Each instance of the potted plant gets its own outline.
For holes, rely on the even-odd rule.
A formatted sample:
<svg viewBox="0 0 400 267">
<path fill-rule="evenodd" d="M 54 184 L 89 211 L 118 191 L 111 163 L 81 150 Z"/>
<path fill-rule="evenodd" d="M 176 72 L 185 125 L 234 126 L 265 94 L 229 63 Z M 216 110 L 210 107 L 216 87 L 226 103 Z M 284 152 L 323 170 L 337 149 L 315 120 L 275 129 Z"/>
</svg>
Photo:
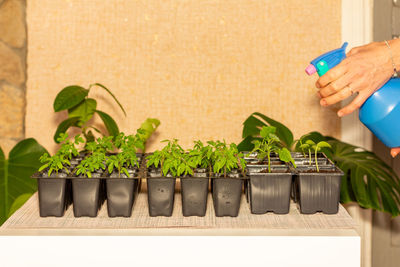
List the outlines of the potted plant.
<svg viewBox="0 0 400 267">
<path fill-rule="evenodd" d="M 326 161 L 322 161 L 318 156 L 321 148 L 331 148 L 330 144 L 324 141 L 316 143 L 310 139 L 300 144 L 300 149 L 308 150 L 308 164 L 300 165 L 297 169 L 297 174 L 295 178 L 295 201 L 298 203 L 301 213 L 308 214 L 315 213 L 320 211 L 327 214 L 334 214 L 338 212 L 340 197 L 340 193 L 341 181 L 343 176 L 343 172 L 335 166 L 332 162 L 325 158 Z M 312 154 L 312 150 L 314 159 L 312 161 Z M 322 153 L 321 156 L 325 156 Z"/>
<path fill-rule="evenodd" d="M 105 162 L 107 161 L 107 157 L 106 153 L 113 148 L 112 137 L 105 136 L 94 141 L 88 142 L 85 147 L 85 156 L 76 167 L 74 171 L 75 172 L 75 176 L 71 178 L 72 182 L 73 208 L 75 218 L 76 217 L 88 216 L 89 217 L 96 217 L 99 209 L 105 198 L 104 191 L 104 184 L 103 179 L 106 167 Z"/>
<path fill-rule="evenodd" d="M 248 164 L 249 177 L 248 186 L 248 190 L 251 212 L 255 214 L 263 214 L 271 211 L 278 214 L 285 214 L 289 212 L 290 204 L 290 199 L 292 184 L 292 174 L 287 163 L 291 162 L 295 168 L 296 165 L 289 150 L 281 145 L 281 141 L 276 134 L 276 128 L 272 126 L 263 126 L 260 133 L 261 140 L 254 140 L 254 149 L 249 153 L 255 155 L 258 160 L 254 165 Z M 279 155 L 271 164 L 271 154 Z"/>
<path fill-rule="evenodd" d="M 70 184 L 67 178 L 71 171 L 70 167 L 71 165 L 70 161 L 73 156 L 77 156 L 79 154 L 77 149 L 75 146 L 84 141 L 78 134 L 75 138 L 74 142 L 68 141 L 68 134 L 61 134 L 58 139 L 61 144 L 60 149 L 52 156 L 45 152 L 39 159 L 43 164 L 39 169 L 39 173 L 33 176 L 33 178 L 37 178 L 38 182 L 39 208 L 41 217 L 53 216 L 62 217 L 67 207 L 71 203 L 70 190 Z"/>
<path fill-rule="evenodd" d="M 228 146 L 225 141 L 209 141 L 208 143 L 213 147 L 214 151 L 212 155 L 213 172 L 212 181 L 212 194 L 215 213 L 217 217 L 226 216 L 236 217 L 239 212 L 242 190 L 243 184 L 243 180 L 245 177 L 245 172 L 246 164 L 242 153 L 238 151 L 236 144 L 233 143 Z"/>
<path fill-rule="evenodd" d="M 180 180 L 181 182 L 182 212 L 184 216 L 205 216 L 207 204 L 209 181 L 209 175 L 212 171 L 212 164 L 213 148 L 209 145 L 204 145 L 200 140 L 195 142 L 194 147 L 189 150 L 187 154 L 183 155 L 184 159 L 188 161 L 189 166 L 194 169 L 190 175 L 182 176 Z"/>
<path fill-rule="evenodd" d="M 139 159 L 136 153 L 138 147 L 142 147 L 143 143 L 140 139 L 138 135 L 131 135 L 125 136 L 124 133 L 120 133 L 115 140 L 115 145 L 121 151 L 118 154 L 109 156 L 106 162 L 109 176 L 106 180 L 107 196 L 107 208 L 109 217 L 114 217 L 118 216 L 127 217 L 131 216 L 133 204 L 138 193 L 139 181 Z"/>
<path fill-rule="evenodd" d="M 163 149 L 154 151 L 154 153 L 147 156 L 147 175 L 146 179 L 147 183 L 148 198 L 149 212 L 150 216 L 171 216 L 173 211 L 176 178 L 178 173 L 178 168 L 182 172 L 190 173 L 192 171 L 190 167 L 187 169 L 183 170 L 181 166 L 182 161 L 180 156 L 184 153 L 183 149 L 178 144 L 176 139 L 172 140 L 162 140 L 167 143 Z"/>
</svg>

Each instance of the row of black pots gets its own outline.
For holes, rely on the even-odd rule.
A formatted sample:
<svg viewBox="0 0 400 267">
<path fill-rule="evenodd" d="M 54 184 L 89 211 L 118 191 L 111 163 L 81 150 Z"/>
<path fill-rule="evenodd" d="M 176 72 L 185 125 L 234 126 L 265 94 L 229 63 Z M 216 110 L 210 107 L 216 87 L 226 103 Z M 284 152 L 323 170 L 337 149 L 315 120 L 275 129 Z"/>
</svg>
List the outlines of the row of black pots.
<svg viewBox="0 0 400 267">
<path fill-rule="evenodd" d="M 299 168 L 295 169 L 281 162 L 276 157 L 272 157 L 272 173 L 266 172 L 267 165 L 255 163 L 254 158 L 247 157 L 247 176 L 243 177 L 237 172 L 230 173 L 228 177 L 208 176 L 205 170 L 197 170 L 193 177 L 180 177 L 181 183 L 182 210 L 184 216 L 206 216 L 207 200 L 210 179 L 212 197 L 216 216 L 238 216 L 243 184 L 250 204 L 251 212 L 255 214 L 263 214 L 269 212 L 280 214 L 285 214 L 289 212 L 291 195 L 302 213 L 310 214 L 321 211 L 328 214 L 337 213 L 340 194 L 340 184 L 343 173 L 323 155 L 318 155 L 318 160 L 321 171 L 317 172 L 309 165 L 307 159 L 299 155 L 293 154 Z M 110 217 L 122 216 L 130 217 L 135 199 L 140 189 L 141 178 L 147 178 L 149 216 L 171 216 L 173 211 L 175 192 L 175 177 L 162 177 L 159 170 L 143 170 L 143 174 L 130 178 L 119 178 L 114 175 L 107 175 L 97 173 L 93 178 L 69 177 L 61 172 L 56 178 L 38 174 L 33 177 L 38 179 L 40 215 L 44 217 L 49 216 L 62 216 L 69 205 L 73 202 L 73 210 L 76 217 L 86 216 L 95 217 L 103 202 L 107 197 L 107 210 Z"/>
<path fill-rule="evenodd" d="M 235 217 L 238 216 L 243 185 L 244 177 L 237 172 L 229 173 L 227 178 L 215 176 L 211 177 L 211 190 L 215 213 L 216 217 L 227 216 Z M 207 204 L 209 185 L 210 180 L 204 169 L 199 169 L 193 177 L 180 177 L 181 185 L 182 209 L 183 216 L 205 216 L 207 208 Z M 161 177 L 160 171 L 150 171 L 147 180 L 148 202 L 150 216 L 171 216 L 173 211 L 175 192 L 175 184 L 176 178 L 172 177 Z"/>
<path fill-rule="evenodd" d="M 93 217 L 97 216 L 98 211 L 107 197 L 107 209 L 109 217 L 130 217 L 132 212 L 133 205 L 140 188 L 140 180 L 135 178 L 73 178 L 37 178 L 38 184 L 40 217 L 56 216 L 54 217 L 62 217 L 69 205 L 73 203 L 73 210 L 75 218 L 84 216 Z"/>
<path fill-rule="evenodd" d="M 290 201 L 291 195 L 297 204 L 301 213 L 306 214 L 312 214 L 318 212 L 322 212 L 326 214 L 334 214 L 338 212 L 340 197 L 340 187 L 343 174 L 324 154 L 318 154 L 317 160 L 320 171 L 316 172 L 315 165 L 309 165 L 309 159 L 304 157 L 301 153 L 293 153 L 292 155 L 297 166 L 296 170 L 292 166 L 279 161 L 277 157 L 271 158 L 271 172 L 266 171 L 267 167 L 266 163 L 257 164 L 254 156 L 246 156 L 249 180 L 247 180 L 246 191 L 252 214 L 263 214 L 269 212 L 273 212 L 279 214 L 288 214 L 290 207 Z M 314 158 L 311 163 L 315 164 Z"/>
</svg>

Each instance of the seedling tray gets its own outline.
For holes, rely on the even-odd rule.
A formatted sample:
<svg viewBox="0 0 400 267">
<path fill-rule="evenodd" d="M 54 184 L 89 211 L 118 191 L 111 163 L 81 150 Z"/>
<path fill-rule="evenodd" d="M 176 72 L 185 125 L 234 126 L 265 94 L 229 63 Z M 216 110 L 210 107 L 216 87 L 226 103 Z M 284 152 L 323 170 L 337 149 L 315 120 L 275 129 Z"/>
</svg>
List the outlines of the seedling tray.
<svg viewBox="0 0 400 267">
<path fill-rule="evenodd" d="M 180 177 L 181 184 L 181 188 L 182 208 L 183 216 L 198 216 L 203 217 L 206 213 L 208 193 L 209 183 L 209 179 L 208 174 L 206 169 L 197 169 L 193 176 Z"/>
<path fill-rule="evenodd" d="M 301 213 L 308 214 L 312 214 L 318 212 L 322 212 L 326 214 L 334 214 L 338 212 L 340 197 L 340 193 L 341 181 L 343 176 L 343 172 L 333 164 L 329 164 L 319 166 L 319 172 L 317 172 L 315 166 L 309 166 L 305 165 L 297 167 L 295 171 L 294 187 L 295 193 L 294 192 L 295 200 L 298 204 Z"/>
<path fill-rule="evenodd" d="M 35 173 L 31 178 L 37 179 L 39 190 L 39 200 L 40 214 L 42 217 L 53 216 L 59 217 L 63 215 L 66 208 L 72 201 L 73 205 L 74 215 L 78 217 L 86 216 L 91 217 L 96 217 L 98 211 L 106 198 L 108 199 L 107 203 L 107 207 L 110 217 L 122 216 L 128 218 L 131 214 L 133 205 L 136 197 L 140 189 L 140 170 L 136 168 L 128 169 L 129 177 L 124 174 L 115 173 L 110 174 L 106 171 L 101 169 L 92 173 L 92 177 L 79 176 L 71 172 L 71 167 L 69 175 L 61 170 L 58 174 L 54 173 L 48 178 L 46 169 L 41 172 Z M 71 160 L 71 165 L 78 164 L 82 157 L 78 157 Z"/>
<path fill-rule="evenodd" d="M 247 181 L 248 187 L 248 199 L 250 203 L 251 212 L 254 214 L 264 214 L 268 212 L 273 212 L 277 214 L 286 214 L 289 212 L 291 191 L 292 189 L 292 173 L 287 165 L 271 166 L 271 173 L 267 172 L 267 166 L 263 165 L 261 167 L 249 169 L 249 180 Z"/>
</svg>

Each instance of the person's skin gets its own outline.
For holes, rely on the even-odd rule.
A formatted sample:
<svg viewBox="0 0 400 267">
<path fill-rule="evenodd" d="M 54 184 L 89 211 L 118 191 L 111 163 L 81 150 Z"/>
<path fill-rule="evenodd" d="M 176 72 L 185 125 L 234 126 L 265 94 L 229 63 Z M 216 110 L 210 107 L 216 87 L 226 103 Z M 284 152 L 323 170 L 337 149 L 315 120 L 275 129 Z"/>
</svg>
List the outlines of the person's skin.
<svg viewBox="0 0 400 267">
<path fill-rule="evenodd" d="M 347 53 L 347 57 L 339 64 L 330 70 L 324 75 L 319 78 L 316 83 L 316 87 L 319 88 L 318 95 L 321 99 L 319 103 L 323 106 L 328 106 L 339 102 L 349 97 L 354 94 L 358 94 L 351 103 L 339 110 L 337 114 L 340 117 L 347 115 L 360 108 L 367 98 L 387 82 L 394 74 L 394 70 L 389 49 L 384 42 L 375 42 L 362 46 L 353 48 Z M 396 66 L 396 70 L 400 71 L 400 39 L 388 40 Z M 400 147 L 391 149 L 391 154 L 393 158 L 400 153 Z"/>
</svg>

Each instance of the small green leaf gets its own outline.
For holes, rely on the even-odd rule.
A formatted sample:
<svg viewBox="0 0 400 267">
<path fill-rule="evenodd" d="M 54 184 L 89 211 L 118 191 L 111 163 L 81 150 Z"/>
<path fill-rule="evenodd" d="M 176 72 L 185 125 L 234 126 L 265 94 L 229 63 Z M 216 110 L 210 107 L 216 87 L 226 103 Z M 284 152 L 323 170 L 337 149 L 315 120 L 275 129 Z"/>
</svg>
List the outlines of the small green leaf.
<svg viewBox="0 0 400 267">
<path fill-rule="evenodd" d="M 89 90 L 86 89 L 80 86 L 75 85 L 66 87 L 59 92 L 54 101 L 53 106 L 55 112 L 58 112 L 67 109 L 69 109 L 77 105 L 84 100 L 84 99 L 88 94 Z"/>
<path fill-rule="evenodd" d="M 315 142 L 309 139 L 308 141 L 307 139 L 305 143 L 311 146 L 314 146 L 315 144 Z"/>
<path fill-rule="evenodd" d="M 330 148 L 331 148 L 331 145 L 328 143 L 324 141 L 319 141 L 321 142 L 318 142 L 317 146 L 321 148 L 325 147 Z"/>
<path fill-rule="evenodd" d="M 74 118 L 70 118 L 65 120 L 59 124 L 55 134 L 53 138 L 56 143 L 59 143 L 59 141 L 57 140 L 60 135 L 60 134 L 64 133 L 72 126 L 76 126 L 76 125 L 79 120 L 79 118 L 75 117 Z"/>
<path fill-rule="evenodd" d="M 274 134 L 276 132 L 276 128 L 272 126 L 263 126 L 260 132 L 260 136 L 263 138 L 265 138 L 269 137 L 270 134 Z"/>
<path fill-rule="evenodd" d="M 119 130 L 117 125 L 115 121 L 112 118 L 112 117 L 102 111 L 96 110 L 95 112 L 98 114 L 103 121 L 105 125 L 110 136 L 116 136 L 119 134 Z"/>
</svg>

